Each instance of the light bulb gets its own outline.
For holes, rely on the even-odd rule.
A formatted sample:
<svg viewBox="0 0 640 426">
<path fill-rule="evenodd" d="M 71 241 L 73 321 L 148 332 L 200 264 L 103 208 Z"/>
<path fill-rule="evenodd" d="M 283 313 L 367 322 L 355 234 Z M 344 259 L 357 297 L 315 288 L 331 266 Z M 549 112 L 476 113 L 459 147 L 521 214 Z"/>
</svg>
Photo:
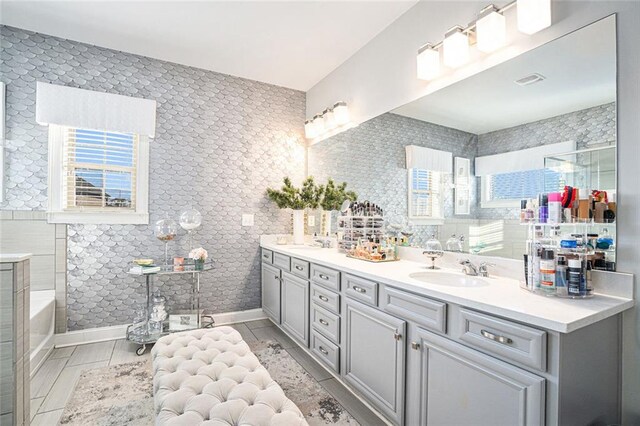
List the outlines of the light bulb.
<svg viewBox="0 0 640 426">
<path fill-rule="evenodd" d="M 330 130 L 334 129 L 336 126 L 334 113 L 333 109 L 326 108 L 324 112 L 323 111 L 324 125 L 325 129 Z"/>
<path fill-rule="evenodd" d="M 458 67 L 469 61 L 469 44 L 468 35 L 464 33 L 462 27 L 456 26 L 449 30 L 445 35 L 443 43 L 443 48 L 444 64 L 449 67 L 454 68 Z"/>
<path fill-rule="evenodd" d="M 320 114 L 316 114 L 313 119 L 312 123 L 315 130 L 315 133 L 316 137 L 321 135 L 321 134 L 325 132 L 325 130 L 322 115 Z"/>
<path fill-rule="evenodd" d="M 315 126 L 312 121 L 313 120 L 307 120 L 306 119 L 304 129 L 305 127 L 305 137 L 309 139 L 314 139 L 317 135 L 316 131 Z"/>
<path fill-rule="evenodd" d="M 417 79 L 430 80 L 438 76 L 440 72 L 440 58 L 439 51 L 433 48 L 431 44 L 426 44 L 418 50 L 417 61 Z"/>
<path fill-rule="evenodd" d="M 333 108 L 335 122 L 337 126 L 341 126 L 348 123 L 350 119 L 349 111 L 346 103 L 341 101 L 336 103 Z"/>
<path fill-rule="evenodd" d="M 543 29 L 548 28 L 551 24 L 551 0 L 517 0 L 517 20 L 518 30 L 523 33 L 530 35 L 538 32 Z"/>
<path fill-rule="evenodd" d="M 487 53 L 492 52 L 502 47 L 506 44 L 506 20 L 504 16 L 498 12 L 498 10 L 494 5 L 490 5 L 481 11 L 476 24 L 477 48 L 481 51 Z"/>
</svg>

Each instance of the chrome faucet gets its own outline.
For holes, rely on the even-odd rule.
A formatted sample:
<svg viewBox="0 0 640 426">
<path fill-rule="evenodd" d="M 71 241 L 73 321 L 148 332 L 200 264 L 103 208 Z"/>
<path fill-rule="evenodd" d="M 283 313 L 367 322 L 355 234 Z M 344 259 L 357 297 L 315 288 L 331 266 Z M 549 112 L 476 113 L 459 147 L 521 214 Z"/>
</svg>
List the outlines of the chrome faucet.
<svg viewBox="0 0 640 426">
<path fill-rule="evenodd" d="M 478 274 L 478 268 L 468 259 L 464 259 L 466 260 L 461 260 L 460 259 L 459 264 L 463 266 L 463 271 L 466 275 L 473 276 L 477 276 Z"/>
<path fill-rule="evenodd" d="M 488 277 L 488 267 L 492 267 L 496 265 L 495 264 L 486 262 L 481 262 L 478 269 L 478 274 L 482 277 Z"/>
</svg>

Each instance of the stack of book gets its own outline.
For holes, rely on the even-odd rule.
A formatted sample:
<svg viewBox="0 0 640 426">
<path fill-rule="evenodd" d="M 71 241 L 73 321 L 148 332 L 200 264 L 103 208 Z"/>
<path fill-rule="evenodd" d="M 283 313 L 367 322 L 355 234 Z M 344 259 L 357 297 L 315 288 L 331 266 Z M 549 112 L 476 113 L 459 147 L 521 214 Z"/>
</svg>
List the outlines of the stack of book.
<svg viewBox="0 0 640 426">
<path fill-rule="evenodd" d="M 139 275 L 156 273 L 161 271 L 161 266 L 149 265 L 151 266 L 143 266 L 137 265 L 130 268 L 129 273 L 132 274 L 139 274 Z"/>
</svg>

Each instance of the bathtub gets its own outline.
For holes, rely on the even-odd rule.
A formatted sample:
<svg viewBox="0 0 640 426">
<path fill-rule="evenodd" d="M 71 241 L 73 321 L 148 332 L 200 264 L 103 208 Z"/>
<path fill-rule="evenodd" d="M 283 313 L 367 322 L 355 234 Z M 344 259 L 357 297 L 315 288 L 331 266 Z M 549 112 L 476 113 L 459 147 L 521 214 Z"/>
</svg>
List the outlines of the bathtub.
<svg viewBox="0 0 640 426">
<path fill-rule="evenodd" d="M 53 349 L 53 340 L 55 316 L 55 290 L 44 290 L 40 291 L 30 291 L 30 363 L 31 375 L 33 375 L 44 361 Z"/>
</svg>

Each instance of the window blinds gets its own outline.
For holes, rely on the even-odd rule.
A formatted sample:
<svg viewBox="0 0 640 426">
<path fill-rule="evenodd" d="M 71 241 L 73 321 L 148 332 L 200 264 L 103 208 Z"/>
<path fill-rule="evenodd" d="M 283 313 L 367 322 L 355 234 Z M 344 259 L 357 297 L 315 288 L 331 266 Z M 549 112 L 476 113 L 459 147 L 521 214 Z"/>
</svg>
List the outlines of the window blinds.
<svg viewBox="0 0 640 426">
<path fill-rule="evenodd" d="M 134 210 L 136 203 L 136 181 L 138 136 L 134 134 L 77 129 L 68 127 L 63 129 L 64 133 L 64 205 L 66 210 L 81 210 L 88 209 L 111 210 L 115 208 Z"/>
<path fill-rule="evenodd" d="M 411 181 L 411 192 L 410 217 L 422 218 L 441 217 L 440 192 L 440 173 L 421 169 L 413 169 L 410 171 Z"/>
</svg>

